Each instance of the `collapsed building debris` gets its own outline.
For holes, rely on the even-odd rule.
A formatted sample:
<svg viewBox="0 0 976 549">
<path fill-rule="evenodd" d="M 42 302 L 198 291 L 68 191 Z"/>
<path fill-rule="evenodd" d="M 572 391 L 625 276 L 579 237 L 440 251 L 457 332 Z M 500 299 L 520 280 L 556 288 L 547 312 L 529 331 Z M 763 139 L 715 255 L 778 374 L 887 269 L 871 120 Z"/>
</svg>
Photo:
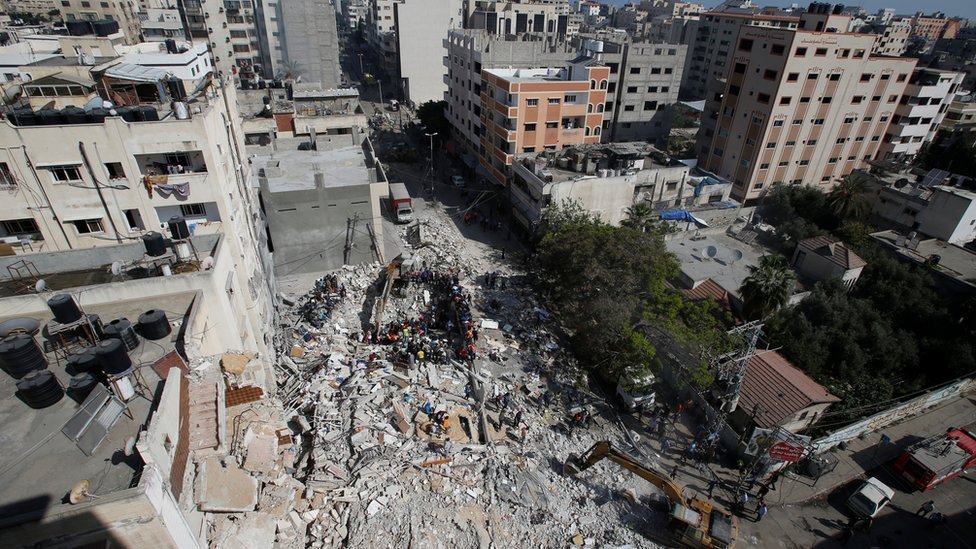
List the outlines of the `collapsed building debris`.
<svg viewBox="0 0 976 549">
<path fill-rule="evenodd" d="M 433 215 L 424 225 L 425 238 L 392 263 L 348 266 L 320 278 L 281 284 L 308 290 L 283 293 L 276 394 L 267 396 L 241 383 L 248 357 L 225 356 L 220 362 L 227 384 L 227 455 L 223 464 L 214 456 L 201 464 L 200 473 L 213 481 L 215 473 L 254 476 L 253 497 L 228 503 L 213 495 L 207 500 L 214 513 L 209 540 L 217 547 L 253 546 L 272 537 L 282 547 L 450 547 L 649 546 L 645 533 L 664 519 L 646 511 L 647 499 L 635 496 L 636 481 L 614 471 L 593 485 L 560 475 L 563 458 L 605 438 L 626 444 L 626 433 L 597 413 L 585 425 L 572 417 L 579 409 L 605 410 L 607 404 L 575 386 L 581 374 L 546 311 L 536 300 L 522 272 L 468 252 L 456 228 Z"/>
</svg>

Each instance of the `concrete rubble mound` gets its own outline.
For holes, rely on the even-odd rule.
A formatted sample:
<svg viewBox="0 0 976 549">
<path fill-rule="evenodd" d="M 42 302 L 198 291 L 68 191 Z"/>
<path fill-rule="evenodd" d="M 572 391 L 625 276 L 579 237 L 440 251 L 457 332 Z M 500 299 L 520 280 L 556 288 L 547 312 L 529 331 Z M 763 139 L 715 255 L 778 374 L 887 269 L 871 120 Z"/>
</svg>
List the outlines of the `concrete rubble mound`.
<svg viewBox="0 0 976 549">
<path fill-rule="evenodd" d="M 222 474 L 251 474 L 259 485 L 253 502 L 238 496 L 225 511 L 211 515 L 211 545 L 224 547 L 259 546 L 271 538 L 280 547 L 652 547 L 646 533 L 664 528 L 664 514 L 651 511 L 652 500 L 663 498 L 627 472 L 602 463 L 578 478 L 562 477 L 562 461 L 604 438 L 626 447 L 627 436 L 605 401 L 579 388 L 581 374 L 553 319 L 535 297 L 523 272 L 484 251 L 472 251 L 451 221 L 433 214 L 418 225 L 402 229 L 408 251 L 389 264 L 347 266 L 319 277 L 283 281 L 275 395 L 241 391 L 246 359 L 229 356 L 223 369 L 229 391 L 249 402 L 227 406 L 227 456 L 224 468 L 214 457 L 204 463 Z M 571 410 L 590 409 L 592 422 L 574 426 Z M 219 500 L 208 508 L 220 512 Z"/>
</svg>

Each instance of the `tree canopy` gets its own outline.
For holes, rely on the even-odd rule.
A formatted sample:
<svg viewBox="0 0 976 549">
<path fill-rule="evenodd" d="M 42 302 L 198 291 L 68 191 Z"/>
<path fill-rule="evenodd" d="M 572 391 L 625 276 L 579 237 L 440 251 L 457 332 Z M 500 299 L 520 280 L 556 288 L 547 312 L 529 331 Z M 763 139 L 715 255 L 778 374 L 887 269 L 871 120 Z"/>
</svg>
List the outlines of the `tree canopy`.
<svg viewBox="0 0 976 549">
<path fill-rule="evenodd" d="M 416 111 L 416 115 L 422 125 L 424 126 L 427 133 L 437 133 L 441 139 L 446 139 L 451 129 L 450 122 L 444 117 L 444 112 L 447 107 L 447 101 L 428 101 L 419 105 Z"/>
<path fill-rule="evenodd" d="M 786 305 L 795 287 L 796 277 L 786 258 L 780 255 L 767 255 L 761 257 L 758 265 L 750 265 L 748 269 L 750 273 L 741 286 L 740 291 L 744 304 L 744 313 L 746 317 L 752 320 L 765 318 L 780 308 Z"/>
</svg>

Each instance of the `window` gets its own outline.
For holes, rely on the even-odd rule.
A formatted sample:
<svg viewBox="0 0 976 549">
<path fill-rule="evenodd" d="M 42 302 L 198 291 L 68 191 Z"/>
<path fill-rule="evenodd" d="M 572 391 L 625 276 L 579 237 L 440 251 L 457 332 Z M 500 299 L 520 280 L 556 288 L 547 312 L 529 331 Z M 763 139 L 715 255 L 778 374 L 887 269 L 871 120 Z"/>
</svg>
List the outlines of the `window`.
<svg viewBox="0 0 976 549">
<path fill-rule="evenodd" d="M 530 107 L 534 107 L 538 106 L 538 99 L 527 99 L 527 106 Z"/>
<path fill-rule="evenodd" d="M 809 103 L 810 101 L 810 97 L 808 96 L 803 96 L 805 97 L 801 97 L 799 101 L 801 103 Z"/>
<path fill-rule="evenodd" d="M 625 111 L 630 112 L 635 110 L 635 106 L 633 105 L 626 105 L 624 108 Z"/>
<path fill-rule="evenodd" d="M 810 80 L 817 80 L 819 77 L 819 73 L 813 72 L 809 73 L 808 74 L 807 79 Z"/>
<path fill-rule="evenodd" d="M 794 82 L 798 81 L 798 79 L 799 73 L 788 73 L 787 80 L 789 82 Z"/>
<path fill-rule="evenodd" d="M 781 97 L 779 105 L 789 105 L 791 102 L 792 97 Z"/>
<path fill-rule="evenodd" d="M 558 123 L 556 122 L 547 122 L 546 124 L 546 128 L 549 129 L 554 129 L 558 128 Z"/>
<path fill-rule="evenodd" d="M 654 93 L 658 92 L 658 87 L 656 86 L 649 86 L 647 90 L 648 93 Z"/>
<path fill-rule="evenodd" d="M 860 82 L 864 83 L 865 82 L 869 82 L 871 78 L 871 74 L 869 73 L 862 73 L 860 77 Z"/>
<path fill-rule="evenodd" d="M 882 74 L 880 78 L 882 80 L 889 80 L 891 75 L 890 73 L 886 74 Z"/>
<path fill-rule="evenodd" d="M 863 96 L 857 95 L 859 96 L 854 96 L 852 99 L 852 104 L 860 104 L 863 102 L 865 97 Z"/>
<path fill-rule="evenodd" d="M 644 104 L 643 110 L 646 111 L 650 111 L 657 110 L 658 108 L 658 102 L 656 101 L 645 101 Z"/>
<path fill-rule="evenodd" d="M 109 179 L 125 179 L 126 176 L 121 162 L 112 162 L 108 163 L 105 163 L 105 168 L 109 175 Z"/>
<path fill-rule="evenodd" d="M 786 147 L 792 147 L 796 145 L 796 141 L 794 140 L 787 140 L 785 144 Z"/>
<path fill-rule="evenodd" d="M 639 67 L 631 67 L 629 71 L 630 74 L 640 74 L 641 70 L 641 68 Z"/>
<path fill-rule="evenodd" d="M 746 70 L 746 64 L 744 63 L 735 63 L 734 67 L 733 68 L 733 72 L 739 74 L 744 74 Z"/>
<path fill-rule="evenodd" d="M 762 170 L 766 170 L 769 169 L 770 165 L 769 163 L 761 163 L 760 165 L 760 169 Z"/>
<path fill-rule="evenodd" d="M 776 147 L 776 142 L 769 142 L 765 145 L 767 149 L 771 149 Z"/>
<path fill-rule="evenodd" d="M 821 97 L 820 100 L 823 104 L 828 104 L 832 102 L 832 97 L 826 96 L 825 97 Z"/>
<path fill-rule="evenodd" d="M 206 209 L 204 204 L 181 204 L 180 207 L 181 211 L 181 215 L 185 217 L 194 216 L 206 216 Z"/>
<path fill-rule="evenodd" d="M 776 80 L 778 73 L 777 71 L 770 69 L 766 69 L 763 74 L 763 78 L 769 80 Z"/>
<path fill-rule="evenodd" d="M 28 218 L 24 219 L 7 220 L 0 222 L 0 227 L 6 235 L 23 235 L 39 233 L 40 232 L 36 223 L 33 219 Z"/>
<path fill-rule="evenodd" d="M 875 102 L 877 102 L 881 100 L 881 96 L 880 95 L 876 95 L 872 97 L 872 101 Z"/>
<path fill-rule="evenodd" d="M 662 92 L 660 93 L 668 93 L 669 91 L 669 86 L 663 86 L 660 91 Z"/>
<path fill-rule="evenodd" d="M 785 161 L 781 161 L 778 163 L 778 167 L 784 167 L 788 166 L 789 162 L 784 160 Z"/>
<path fill-rule="evenodd" d="M 627 93 L 638 93 L 638 87 L 636 86 L 631 86 L 627 88 Z"/>
<path fill-rule="evenodd" d="M 907 74 L 899 74 L 896 79 L 897 82 L 903 82 L 906 80 L 907 76 Z"/>
<path fill-rule="evenodd" d="M 799 162 L 798 162 L 800 166 L 806 166 L 809 164 L 809 160 L 803 159 L 804 160 L 799 160 Z"/>
<path fill-rule="evenodd" d="M 565 95 L 563 99 L 564 103 L 576 103 L 577 101 L 577 95 Z"/>
<path fill-rule="evenodd" d="M 783 55 L 785 50 L 785 49 L 784 45 L 780 44 L 773 44 L 770 49 L 770 53 L 773 55 Z"/>
<path fill-rule="evenodd" d="M 862 142 L 864 141 L 864 137 L 862 136 L 858 136 L 856 137 L 855 138 L 855 142 Z"/>
<path fill-rule="evenodd" d="M 838 157 L 831 157 L 828 161 L 829 164 L 833 164 L 837 163 L 838 159 Z"/>
<path fill-rule="evenodd" d="M 104 232 L 104 230 L 101 218 L 96 219 L 90 219 L 71 221 L 78 233 L 79 234 L 91 234 Z"/>
<path fill-rule="evenodd" d="M 536 124 L 534 123 L 528 123 L 524 125 L 524 131 L 529 132 L 536 131 Z"/>
<path fill-rule="evenodd" d="M 844 144 L 846 141 L 846 139 L 842 137 L 836 140 L 835 144 Z"/>
<path fill-rule="evenodd" d="M 535 152 L 536 148 L 534 147 L 524 147 L 523 150 L 523 152 L 528 153 Z"/>
<path fill-rule="evenodd" d="M 557 105 L 561 102 L 560 98 L 556 97 L 552 97 L 548 98 L 548 104 L 551 105 Z"/>
<path fill-rule="evenodd" d="M 817 48 L 815 51 L 815 56 L 826 56 L 829 49 L 825 48 Z"/>
<path fill-rule="evenodd" d="M 812 121 L 814 125 L 823 125 L 825 121 L 825 119 L 821 118 L 817 118 L 819 119 L 815 119 Z"/>
<path fill-rule="evenodd" d="M 817 144 L 817 139 L 811 139 L 806 141 L 806 146 L 813 146 Z"/>
<path fill-rule="evenodd" d="M 894 103 L 898 101 L 898 96 L 896 95 L 890 95 L 888 99 L 888 103 Z"/>
<path fill-rule="evenodd" d="M 882 116 L 879 119 L 880 122 L 887 122 L 889 119 L 890 118 L 886 115 Z"/>
<path fill-rule="evenodd" d="M 795 56 L 800 57 L 804 57 L 807 53 L 807 48 L 805 47 L 798 47 L 795 52 Z"/>
<path fill-rule="evenodd" d="M 730 85 L 729 87 L 728 94 L 732 96 L 738 96 L 741 90 L 740 86 L 734 85 Z"/>
<path fill-rule="evenodd" d="M 76 166 L 56 166 L 48 168 L 56 183 L 78 182 L 83 181 L 80 172 L 79 167 L 75 165 Z"/>
<path fill-rule="evenodd" d="M 770 95 L 765 93 L 759 93 L 757 96 L 757 100 L 759 103 L 768 104 L 770 100 Z"/>
<path fill-rule="evenodd" d="M 834 73 L 829 75 L 829 80 L 832 81 L 839 81 L 840 77 L 840 73 Z"/>
<path fill-rule="evenodd" d="M 784 120 L 780 119 L 781 120 L 775 120 L 773 123 L 773 127 L 782 127 L 784 124 Z"/>
<path fill-rule="evenodd" d="M 17 185 L 16 179 L 11 172 L 8 165 L 4 162 L 0 162 L 0 187 L 8 187 Z"/>
<path fill-rule="evenodd" d="M 653 67 L 655 68 L 651 68 L 650 74 L 654 75 L 659 74 L 661 74 L 662 71 L 661 68 Z"/>
</svg>

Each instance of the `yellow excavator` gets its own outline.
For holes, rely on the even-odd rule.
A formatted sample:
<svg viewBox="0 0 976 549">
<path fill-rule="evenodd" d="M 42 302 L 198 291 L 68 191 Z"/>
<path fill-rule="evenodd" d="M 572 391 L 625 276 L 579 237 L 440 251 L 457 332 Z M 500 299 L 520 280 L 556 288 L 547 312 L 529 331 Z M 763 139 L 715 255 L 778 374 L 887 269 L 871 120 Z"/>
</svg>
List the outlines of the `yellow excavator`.
<svg viewBox="0 0 976 549">
<path fill-rule="evenodd" d="M 729 513 L 714 507 L 710 502 L 696 498 L 685 498 L 681 486 L 664 474 L 646 467 L 627 454 L 613 448 L 609 441 L 599 441 L 581 456 L 571 455 L 564 465 L 563 473 L 569 476 L 574 476 L 606 458 L 618 464 L 649 482 L 663 491 L 671 503 L 669 519 L 675 542 L 687 547 L 711 549 L 732 549 L 738 533 L 735 518 Z"/>
</svg>

